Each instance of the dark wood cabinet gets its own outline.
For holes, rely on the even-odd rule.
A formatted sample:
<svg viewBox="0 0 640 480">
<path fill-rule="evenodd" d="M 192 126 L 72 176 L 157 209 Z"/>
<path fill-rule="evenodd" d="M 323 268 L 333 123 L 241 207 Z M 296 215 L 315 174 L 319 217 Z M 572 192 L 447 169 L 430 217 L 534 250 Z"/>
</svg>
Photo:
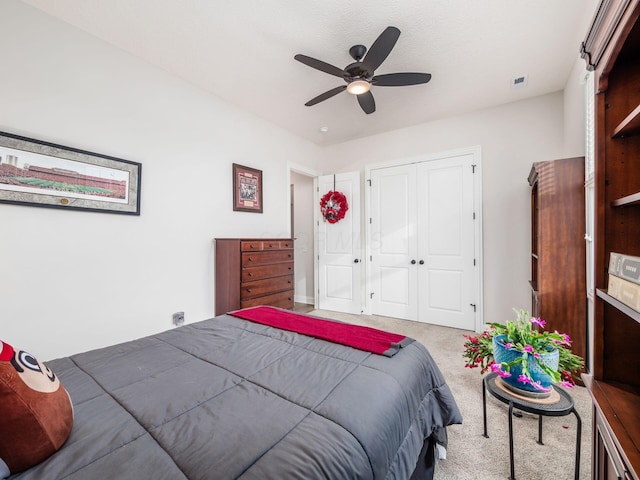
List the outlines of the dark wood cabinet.
<svg viewBox="0 0 640 480">
<path fill-rule="evenodd" d="M 596 479 L 620 478 L 638 480 L 640 475 L 640 356 L 637 352 L 640 345 L 640 314 L 607 295 L 608 268 L 611 251 L 640 257 L 640 20 L 640 0 L 602 0 L 582 48 L 582 55 L 595 76 L 595 259 L 594 276 L 596 291 L 594 315 L 594 363 L 592 375 L 584 376 L 594 404 L 593 472 Z"/>
<path fill-rule="evenodd" d="M 219 315 L 231 311 L 259 305 L 268 305 L 290 309 L 294 307 L 294 256 L 292 239 L 215 239 L 215 314 Z"/>
<path fill-rule="evenodd" d="M 531 264 L 532 315 L 546 320 L 551 328 L 569 334 L 573 340 L 572 351 L 586 359 L 587 349 L 586 274 L 585 219 L 584 167 L 584 157 L 537 162 L 533 164 L 528 179 L 531 186 L 531 219 L 532 223 Z"/>
</svg>

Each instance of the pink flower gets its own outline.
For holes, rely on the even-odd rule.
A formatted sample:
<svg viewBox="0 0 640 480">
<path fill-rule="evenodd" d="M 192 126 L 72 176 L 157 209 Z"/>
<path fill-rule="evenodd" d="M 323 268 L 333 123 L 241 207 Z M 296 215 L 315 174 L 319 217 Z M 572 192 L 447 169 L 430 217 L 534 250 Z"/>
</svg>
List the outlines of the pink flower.
<svg viewBox="0 0 640 480">
<path fill-rule="evenodd" d="M 543 328 L 546 324 L 546 322 L 539 317 L 535 318 L 532 317 L 530 320 L 532 324 L 538 325 L 539 326 Z"/>
<path fill-rule="evenodd" d="M 526 375 L 522 374 L 521 374 L 518 379 L 517 381 L 521 383 L 527 384 L 532 382 L 531 381 Z"/>
<path fill-rule="evenodd" d="M 543 387 L 539 381 L 537 382 L 530 382 L 530 383 L 534 388 L 538 390 L 546 393 L 550 392 L 550 388 Z"/>
<path fill-rule="evenodd" d="M 505 378 L 510 377 L 511 375 L 510 373 L 503 370 L 498 370 L 497 373 L 500 377 Z"/>
<path fill-rule="evenodd" d="M 568 388 L 574 388 L 574 384 L 568 381 L 563 381 L 562 380 L 561 385 Z"/>
<path fill-rule="evenodd" d="M 540 358 L 540 354 L 538 352 L 534 352 L 533 354 L 536 359 Z"/>
<path fill-rule="evenodd" d="M 526 345 L 523 349 L 523 351 L 530 353 L 533 353 L 534 351 L 532 346 L 530 345 Z"/>
<path fill-rule="evenodd" d="M 504 345 L 506 349 L 511 349 L 512 345 L 512 344 L 508 342 L 504 344 Z"/>
</svg>

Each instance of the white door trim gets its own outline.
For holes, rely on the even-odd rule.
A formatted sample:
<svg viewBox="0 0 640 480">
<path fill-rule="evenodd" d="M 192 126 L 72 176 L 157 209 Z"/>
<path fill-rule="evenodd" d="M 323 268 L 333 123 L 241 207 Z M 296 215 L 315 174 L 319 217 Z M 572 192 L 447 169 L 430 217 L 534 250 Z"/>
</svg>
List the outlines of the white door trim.
<svg viewBox="0 0 640 480">
<path fill-rule="evenodd" d="M 364 207 L 365 231 L 364 238 L 369 239 L 371 234 L 369 221 L 367 219 L 371 218 L 371 192 L 370 188 L 371 170 L 414 163 L 438 160 L 465 155 L 473 155 L 473 163 L 476 167 L 473 180 L 474 184 L 474 208 L 476 221 L 474 225 L 474 256 L 476 260 L 475 282 L 477 286 L 475 303 L 476 307 L 475 324 L 475 331 L 480 332 L 484 326 L 483 315 L 483 273 L 482 220 L 482 165 L 481 146 L 477 145 L 443 152 L 419 155 L 372 164 L 365 167 L 365 200 Z M 362 313 L 371 314 L 371 299 L 369 294 L 371 285 L 373 285 L 372 273 L 369 265 L 372 252 L 368 241 L 365 241 L 365 296 Z"/>
</svg>

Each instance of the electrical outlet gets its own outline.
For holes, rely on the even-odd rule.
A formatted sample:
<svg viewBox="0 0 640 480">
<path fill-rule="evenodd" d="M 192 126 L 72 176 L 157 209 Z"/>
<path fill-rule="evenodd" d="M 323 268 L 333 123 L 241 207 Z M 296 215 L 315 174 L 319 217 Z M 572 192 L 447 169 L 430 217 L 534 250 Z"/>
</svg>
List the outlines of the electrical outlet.
<svg viewBox="0 0 640 480">
<path fill-rule="evenodd" d="M 173 314 L 173 324 L 177 326 L 180 326 L 184 324 L 185 317 L 184 316 L 184 312 L 177 312 Z"/>
</svg>

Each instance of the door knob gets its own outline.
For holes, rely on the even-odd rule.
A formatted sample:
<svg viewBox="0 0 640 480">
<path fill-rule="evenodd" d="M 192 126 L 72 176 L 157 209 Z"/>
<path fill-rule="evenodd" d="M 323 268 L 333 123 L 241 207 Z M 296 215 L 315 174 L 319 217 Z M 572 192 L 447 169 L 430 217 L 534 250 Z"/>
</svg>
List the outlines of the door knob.
<svg viewBox="0 0 640 480">
<path fill-rule="evenodd" d="M 354 263 L 357 263 L 355 264 L 359 263 L 359 259 L 355 258 L 357 259 L 354 259 Z"/>
<path fill-rule="evenodd" d="M 419 263 L 421 265 L 423 265 L 425 263 L 424 260 L 420 260 Z"/>
<path fill-rule="evenodd" d="M 414 259 L 415 260 L 411 260 L 411 264 L 414 265 L 416 264 L 416 260 Z"/>
</svg>

